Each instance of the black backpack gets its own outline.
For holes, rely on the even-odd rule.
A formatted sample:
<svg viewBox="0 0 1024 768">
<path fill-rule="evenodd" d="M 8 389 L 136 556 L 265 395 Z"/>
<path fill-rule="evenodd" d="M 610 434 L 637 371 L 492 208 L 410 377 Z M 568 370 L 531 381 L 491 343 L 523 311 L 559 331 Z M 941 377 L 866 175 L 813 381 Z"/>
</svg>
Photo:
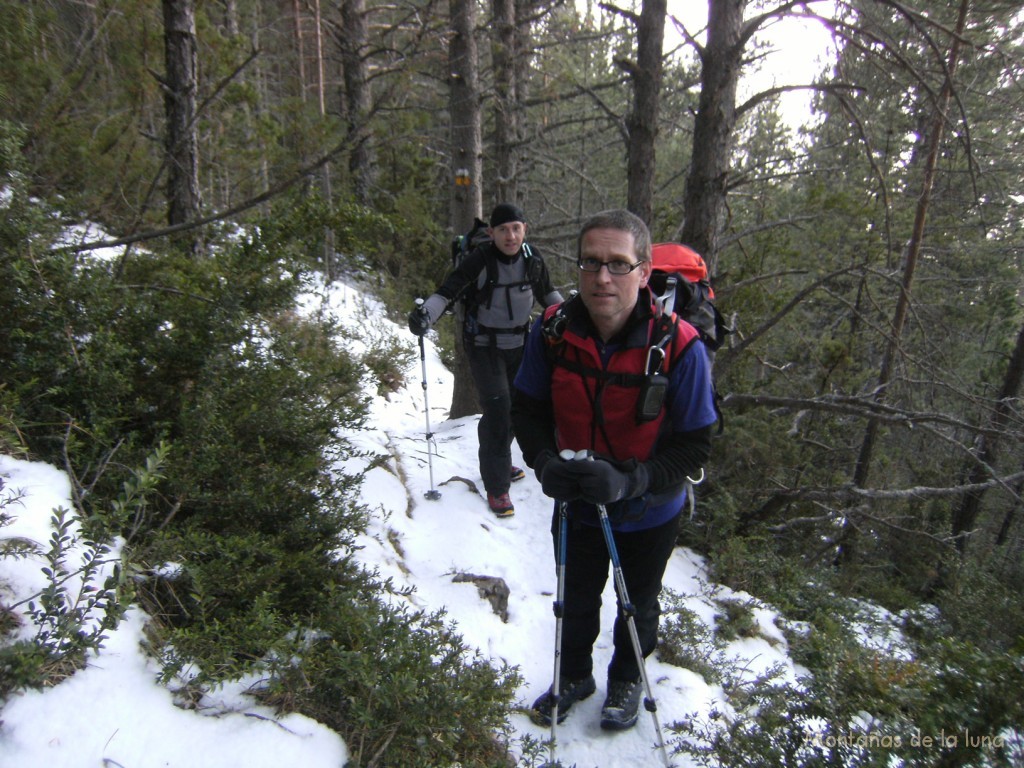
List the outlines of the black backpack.
<svg viewBox="0 0 1024 768">
<path fill-rule="evenodd" d="M 491 238 L 488 232 L 488 224 L 475 216 L 473 225 L 467 233 L 459 235 L 453 238 L 451 245 L 452 266 L 457 267 L 467 255 L 479 245 L 490 242 Z"/>
</svg>

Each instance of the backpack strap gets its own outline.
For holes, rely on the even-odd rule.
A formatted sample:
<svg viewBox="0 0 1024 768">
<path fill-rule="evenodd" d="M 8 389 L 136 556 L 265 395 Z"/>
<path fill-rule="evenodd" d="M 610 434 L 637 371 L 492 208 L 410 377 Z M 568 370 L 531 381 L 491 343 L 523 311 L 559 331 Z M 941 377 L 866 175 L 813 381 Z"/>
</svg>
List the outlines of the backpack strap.
<svg viewBox="0 0 1024 768">
<path fill-rule="evenodd" d="M 674 313 L 656 315 L 649 320 L 646 349 L 643 366 L 635 371 L 609 371 L 590 365 L 568 355 L 563 335 L 571 313 L 577 311 L 575 302 L 581 301 L 578 294 L 569 300 L 545 310 L 542 331 L 548 363 L 552 368 L 556 366 L 596 382 L 598 393 L 607 385 L 638 389 L 640 393 L 638 404 L 638 421 L 646 421 L 657 417 L 661 409 L 669 371 L 685 350 L 674 348 L 679 327 Z M 596 422 L 600 425 L 605 421 L 599 410 L 599 398 L 594 402 Z"/>
<path fill-rule="evenodd" d="M 484 285 L 475 290 L 472 302 L 466 305 L 466 318 L 472 317 L 472 322 L 464 324 L 464 335 L 468 338 L 484 335 L 489 336 L 492 347 L 496 347 L 496 339 L 498 335 L 520 335 L 525 337 L 529 330 L 531 324 L 530 320 L 518 326 L 497 328 L 483 325 L 476 321 L 476 308 L 490 301 L 496 290 L 504 290 L 509 293 L 517 287 L 529 285 L 535 297 L 539 296 L 538 289 L 542 272 L 540 259 L 535 257 L 529 244 L 524 242 L 522 247 L 525 273 L 525 280 L 511 283 L 500 283 L 498 277 L 498 258 L 490 247 L 486 252 L 484 269 L 486 273 Z"/>
<path fill-rule="evenodd" d="M 678 281 L 677 275 L 672 274 L 667 274 L 663 291 L 659 294 L 652 292 L 654 296 L 655 317 L 660 317 L 665 316 L 666 312 L 670 313 L 675 305 L 675 298 Z"/>
<path fill-rule="evenodd" d="M 490 299 L 491 294 L 497 285 L 498 278 L 497 277 L 498 273 L 497 258 L 493 253 L 490 247 L 488 247 L 484 259 L 484 271 L 486 275 L 484 285 L 475 289 L 473 298 L 472 309 Z"/>
<path fill-rule="evenodd" d="M 544 268 L 544 264 L 541 258 L 535 254 L 529 244 L 524 242 L 523 248 L 524 256 L 526 263 L 526 277 L 530 284 L 532 290 L 537 301 L 542 301 L 545 294 L 546 286 L 543 282 L 545 272 Z"/>
</svg>

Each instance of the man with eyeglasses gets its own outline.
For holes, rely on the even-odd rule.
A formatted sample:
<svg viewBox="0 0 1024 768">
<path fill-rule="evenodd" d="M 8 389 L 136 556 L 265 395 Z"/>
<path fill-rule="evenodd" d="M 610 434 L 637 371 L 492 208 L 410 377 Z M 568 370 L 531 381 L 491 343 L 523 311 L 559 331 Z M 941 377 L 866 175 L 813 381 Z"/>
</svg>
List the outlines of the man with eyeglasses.
<svg viewBox="0 0 1024 768">
<path fill-rule="evenodd" d="M 608 578 L 610 558 L 599 520 L 599 504 L 607 510 L 643 658 L 656 648 L 663 574 L 673 549 L 686 499 L 686 479 L 697 475 L 710 453 L 711 431 L 716 419 L 708 358 L 694 328 L 672 315 L 658 316 L 647 284 L 651 273 L 651 239 L 646 223 L 626 210 L 608 210 L 586 220 L 578 237 L 579 294 L 548 311 L 531 329 L 514 387 L 512 411 L 514 430 L 526 463 L 533 469 L 546 495 L 556 500 L 552 526 L 556 563 L 565 567 L 558 695 L 550 688 L 534 702 L 530 715 L 537 724 L 549 725 L 556 702 L 560 722 L 575 704 L 596 692 L 592 653 L 600 628 L 601 597 Z M 600 723 L 605 730 L 629 729 L 637 722 L 642 679 L 622 604 L 618 609 Z M 565 560 L 559 564 L 559 525 L 565 504 Z"/>
</svg>

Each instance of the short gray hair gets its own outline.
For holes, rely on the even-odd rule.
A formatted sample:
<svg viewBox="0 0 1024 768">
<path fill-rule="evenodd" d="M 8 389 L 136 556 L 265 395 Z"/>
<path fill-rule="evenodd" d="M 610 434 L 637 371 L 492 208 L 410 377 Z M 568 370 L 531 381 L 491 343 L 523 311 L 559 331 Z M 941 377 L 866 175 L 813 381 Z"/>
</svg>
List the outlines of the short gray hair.
<svg viewBox="0 0 1024 768">
<path fill-rule="evenodd" d="M 649 230 L 644 221 L 634 214 L 624 209 L 611 209 L 594 214 L 584 222 L 579 234 L 577 244 L 577 259 L 580 259 L 583 236 L 589 231 L 595 229 L 611 229 L 631 233 L 634 237 L 635 256 L 638 262 L 651 261 L 651 238 Z"/>
</svg>

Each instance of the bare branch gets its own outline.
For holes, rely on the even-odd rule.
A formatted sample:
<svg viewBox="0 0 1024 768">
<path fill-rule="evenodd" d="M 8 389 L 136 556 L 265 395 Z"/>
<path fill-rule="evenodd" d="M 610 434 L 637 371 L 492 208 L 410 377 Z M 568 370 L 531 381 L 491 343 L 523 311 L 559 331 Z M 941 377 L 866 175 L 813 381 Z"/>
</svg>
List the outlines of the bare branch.
<svg viewBox="0 0 1024 768">
<path fill-rule="evenodd" d="M 69 252 L 76 253 L 123 245 L 155 239 L 201 227 L 211 223 L 227 220 L 243 212 L 266 202 L 314 173 L 348 148 L 349 139 L 345 138 L 334 148 L 309 165 L 299 170 L 291 177 L 271 186 L 262 193 L 242 203 L 219 212 L 188 222 L 155 230 L 135 234 L 111 240 L 104 240 L 59 247 L 51 249 L 51 253 Z"/>
<path fill-rule="evenodd" d="M 703 60 L 705 48 L 689 31 L 683 23 L 679 19 L 671 15 L 667 18 L 669 18 L 676 30 L 685 41 L 695 49 L 699 57 Z"/>
<path fill-rule="evenodd" d="M 869 392 L 859 396 L 831 394 L 807 398 L 763 394 L 729 393 L 722 400 L 722 407 L 736 407 L 749 405 L 830 412 L 874 419 L 892 425 L 914 428 L 921 425 L 931 424 L 957 428 L 973 434 L 985 434 L 993 436 L 1003 436 L 1020 432 L 997 431 L 989 427 L 980 427 L 945 413 L 937 412 L 912 411 L 873 400 L 874 392 Z"/>
<path fill-rule="evenodd" d="M 837 82 L 823 84 L 811 84 L 776 86 L 756 93 L 735 109 L 738 116 L 747 113 L 766 101 L 783 93 L 809 90 L 821 93 L 856 92 L 866 90 L 862 87 L 852 84 Z"/>
<path fill-rule="evenodd" d="M 851 501 L 897 501 L 918 500 L 928 498 L 955 498 L 968 493 L 977 492 L 1012 483 L 1024 479 L 1024 470 L 980 483 L 964 485 L 937 487 L 933 486 L 917 486 L 900 489 L 877 489 L 856 487 L 851 483 L 840 486 L 812 488 L 808 487 L 783 490 L 772 495 L 785 501 L 813 501 L 820 502 Z"/>
<path fill-rule="evenodd" d="M 639 23 L 639 16 L 632 11 L 608 2 L 599 2 L 599 7 L 614 15 L 620 16 L 632 24 L 635 25 Z"/>
<path fill-rule="evenodd" d="M 857 267 L 847 267 L 828 274 L 820 278 L 800 291 L 780 310 L 751 334 L 742 340 L 739 344 L 729 347 L 729 357 L 737 355 L 751 345 L 779 322 L 805 298 L 823 285 L 839 276 L 855 271 Z"/>
</svg>

